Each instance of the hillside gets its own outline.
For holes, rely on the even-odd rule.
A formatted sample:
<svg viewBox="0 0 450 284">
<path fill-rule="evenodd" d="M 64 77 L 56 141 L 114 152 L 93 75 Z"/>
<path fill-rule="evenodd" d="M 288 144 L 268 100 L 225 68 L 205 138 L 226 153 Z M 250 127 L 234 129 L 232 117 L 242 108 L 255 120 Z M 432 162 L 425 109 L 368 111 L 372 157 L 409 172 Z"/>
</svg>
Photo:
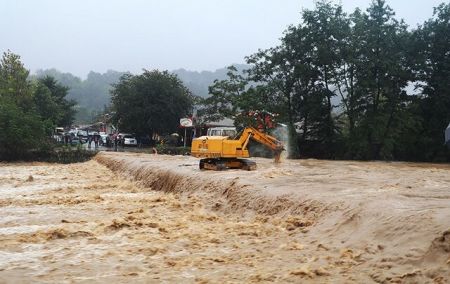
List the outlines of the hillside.
<svg viewBox="0 0 450 284">
<path fill-rule="evenodd" d="M 77 111 L 76 122 L 85 122 L 89 121 L 97 114 L 102 111 L 110 102 L 110 93 L 111 85 L 119 81 L 120 77 L 128 72 L 122 72 L 109 70 L 105 73 L 100 73 L 91 71 L 84 80 L 70 73 L 66 73 L 53 69 L 48 69 L 44 70 L 39 70 L 31 77 L 37 77 L 52 76 L 63 85 L 69 87 L 68 99 L 74 99 L 77 103 Z M 226 79 L 227 72 L 227 68 L 221 68 L 214 71 L 201 71 L 201 72 L 178 69 L 171 72 L 176 74 L 191 91 L 195 95 L 205 98 L 208 94 L 208 88 L 216 79 L 221 80 Z M 245 69 L 247 65 L 239 64 L 235 67 L 241 71 Z"/>
<path fill-rule="evenodd" d="M 195 71 L 191 71 L 183 69 L 178 69 L 171 72 L 176 74 L 191 91 L 195 95 L 202 97 L 206 97 L 208 94 L 208 87 L 216 80 L 223 80 L 227 78 L 227 73 L 228 71 L 226 67 L 211 71 L 203 71 L 199 72 Z M 243 71 L 250 66 L 243 64 L 234 64 L 238 71 Z"/>
<path fill-rule="evenodd" d="M 69 87 L 68 98 L 77 101 L 77 109 L 76 122 L 85 122 L 90 121 L 93 117 L 104 109 L 110 102 L 110 96 L 109 91 L 112 84 L 116 83 L 125 72 L 121 72 L 110 70 L 103 74 L 91 71 L 85 80 L 75 76 L 70 73 L 64 73 L 54 69 L 49 69 L 45 70 L 38 70 L 34 76 L 37 77 L 52 76 L 63 85 Z"/>
</svg>

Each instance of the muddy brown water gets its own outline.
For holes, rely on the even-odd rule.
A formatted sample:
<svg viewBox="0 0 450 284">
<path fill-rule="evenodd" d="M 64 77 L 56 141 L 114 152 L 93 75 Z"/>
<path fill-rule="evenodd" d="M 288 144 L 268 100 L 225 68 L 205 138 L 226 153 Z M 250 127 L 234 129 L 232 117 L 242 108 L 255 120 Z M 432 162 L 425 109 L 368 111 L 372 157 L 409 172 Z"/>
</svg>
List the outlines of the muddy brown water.
<svg viewBox="0 0 450 284">
<path fill-rule="evenodd" d="M 256 159 L 259 169 L 251 172 L 239 171 L 210 172 L 198 170 L 198 160 L 191 157 L 120 153 L 100 153 L 94 161 L 69 165 L 42 164 L 0 164 L 0 283 L 31 282 L 112 282 L 239 283 L 246 282 L 343 283 L 448 283 L 450 276 L 450 167 L 443 165 L 371 162 L 342 162 L 310 160 L 292 161 L 285 160 L 277 166 L 267 159 Z"/>
</svg>

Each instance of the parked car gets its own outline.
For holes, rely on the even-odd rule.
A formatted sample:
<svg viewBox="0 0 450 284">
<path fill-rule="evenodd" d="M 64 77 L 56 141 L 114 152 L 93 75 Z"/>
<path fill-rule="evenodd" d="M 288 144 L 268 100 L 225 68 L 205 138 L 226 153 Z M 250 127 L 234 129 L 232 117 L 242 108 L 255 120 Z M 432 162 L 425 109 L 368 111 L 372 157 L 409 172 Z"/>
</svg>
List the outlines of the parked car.
<svg viewBox="0 0 450 284">
<path fill-rule="evenodd" d="M 121 136 L 123 140 L 124 146 L 137 146 L 137 141 L 135 137 L 133 135 L 129 134 L 122 134 L 122 136 Z"/>
<path fill-rule="evenodd" d="M 137 138 L 138 142 L 138 146 L 142 147 L 147 146 L 154 146 L 154 141 L 152 141 L 150 137 L 148 135 L 146 136 L 141 136 Z"/>
<path fill-rule="evenodd" d="M 55 142 L 60 143 L 64 143 L 64 128 L 60 127 L 56 127 L 54 130 L 53 136 L 52 136 L 55 141 Z"/>
<path fill-rule="evenodd" d="M 73 136 L 72 138 L 71 136 L 70 144 L 74 146 L 79 144 L 82 143 L 82 142 L 79 137 L 75 136 Z"/>
<path fill-rule="evenodd" d="M 81 143 L 86 143 L 88 139 L 88 135 L 87 131 L 82 130 L 78 130 L 76 134 L 76 135 L 80 140 Z"/>
</svg>

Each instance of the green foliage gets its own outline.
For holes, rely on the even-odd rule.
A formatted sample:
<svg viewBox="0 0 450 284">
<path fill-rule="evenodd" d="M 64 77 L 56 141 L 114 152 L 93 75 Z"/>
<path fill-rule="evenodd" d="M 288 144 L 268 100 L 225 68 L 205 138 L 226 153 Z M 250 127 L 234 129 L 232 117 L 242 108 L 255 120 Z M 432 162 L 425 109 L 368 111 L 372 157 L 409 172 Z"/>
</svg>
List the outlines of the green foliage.
<svg viewBox="0 0 450 284">
<path fill-rule="evenodd" d="M 189 91 L 176 76 L 167 72 L 153 71 L 149 71 L 145 70 L 143 74 L 135 76 L 126 74 L 122 76 L 119 82 L 113 86 L 112 95 L 112 109 L 115 113 L 114 118 L 121 132 L 130 132 L 139 135 L 148 135 L 151 137 L 155 134 L 161 135 L 171 133 L 176 131 L 178 127 L 180 118 L 191 115 L 194 98 Z"/>
<path fill-rule="evenodd" d="M 74 119 L 75 112 L 74 107 L 76 102 L 65 100 L 68 93 L 68 88 L 60 84 L 52 77 L 46 76 L 46 77 L 38 79 L 36 85 L 34 93 L 34 101 L 38 111 L 42 119 L 50 124 L 53 128 L 57 126 L 61 126 L 65 127 L 71 125 Z"/>
<path fill-rule="evenodd" d="M 8 98 L 0 98 L 0 160 L 23 159 L 26 155 L 28 149 L 32 149 L 41 148 L 45 142 L 45 130 L 44 125 L 37 114 L 32 111 L 26 112 L 21 108 L 12 100 Z"/>
<path fill-rule="evenodd" d="M 158 154 L 171 155 L 189 155 L 191 151 L 190 147 L 180 147 L 172 146 L 164 144 L 159 144 L 155 147 L 156 149 Z"/>
<path fill-rule="evenodd" d="M 298 157 L 300 147 L 302 156 L 309 157 L 359 159 L 393 159 L 435 161 L 450 161 L 450 150 L 443 145 L 443 132 L 450 120 L 450 27 L 450 4 L 443 4 L 436 8 L 434 16 L 415 31 L 409 31 L 403 21 L 398 21 L 393 11 L 384 0 L 373 0 L 371 6 L 364 12 L 358 9 L 350 15 L 343 13 L 341 5 L 335 5 L 326 0 L 316 1 L 315 10 L 303 10 L 301 24 L 286 29 L 279 46 L 260 51 L 246 58 L 250 67 L 245 78 L 231 71 L 227 80 L 217 81 L 210 87 L 210 97 L 204 101 L 206 117 L 229 117 L 242 124 L 252 124 L 248 119 L 240 121 L 236 114 L 245 110 L 257 110 L 270 109 L 280 113 L 279 121 L 289 125 L 289 144 L 291 157 Z M 412 82 L 417 85 L 414 95 L 409 90 Z"/>
<path fill-rule="evenodd" d="M 61 163 L 64 164 L 83 162 L 87 161 L 93 158 L 97 153 L 97 151 L 93 151 L 82 148 L 79 144 L 78 147 L 65 146 L 58 148 L 44 156 L 45 155 L 39 155 L 36 159 L 47 162 Z"/>
<path fill-rule="evenodd" d="M 421 118 L 421 126 L 418 135 L 414 137 L 414 142 L 417 146 L 412 152 L 408 152 L 408 155 L 416 156 L 423 160 L 434 160 L 441 161 L 450 160 L 450 154 L 447 148 L 443 144 L 443 132 L 450 120 L 450 36 L 450 3 L 439 5 L 434 11 L 434 16 L 426 22 L 413 33 L 413 42 L 411 55 L 413 59 L 413 65 L 415 73 L 419 82 L 416 86 L 421 92 L 420 99 L 416 100 L 411 108 L 417 116 Z"/>
<path fill-rule="evenodd" d="M 38 115 L 34 109 L 31 84 L 27 80 L 29 72 L 24 67 L 20 60 L 19 56 L 8 51 L 4 53 L 0 65 L 0 160 L 8 160 L 16 158 L 22 158 L 25 154 L 27 149 L 35 148 L 43 144 L 45 135 L 45 128 Z"/>
<path fill-rule="evenodd" d="M 30 77 L 33 79 L 43 78 L 47 76 L 53 77 L 59 83 L 69 88 L 67 98 L 76 101 L 75 111 L 76 109 L 75 120 L 76 123 L 90 123 L 96 120 L 94 118 L 100 114 L 105 105 L 109 106 L 111 102 L 110 92 L 112 85 L 117 83 L 122 75 L 127 73 L 109 70 L 105 73 L 90 72 L 86 79 L 82 79 L 70 73 L 64 73 L 55 69 L 37 70 L 35 76 Z M 208 94 L 208 86 L 212 84 L 215 79 L 223 79 L 227 78 L 228 68 L 221 68 L 213 72 L 207 71 L 198 72 L 179 69 L 173 71 L 182 81 L 187 88 L 191 91 L 193 95 L 200 97 L 206 97 Z M 248 66 L 237 64 L 236 67 L 240 72 Z"/>
<path fill-rule="evenodd" d="M 102 74 L 94 72 L 89 73 L 86 79 L 83 80 L 69 73 L 63 73 L 53 69 L 46 70 L 39 70 L 33 79 L 43 79 L 48 76 L 53 78 L 62 85 L 67 87 L 67 99 L 71 102 L 76 102 L 74 118 L 77 123 L 91 123 L 97 115 L 100 114 L 105 105 L 110 105 L 110 91 L 112 87 L 111 85 L 117 83 L 124 72 L 120 72 L 109 70 L 105 73 Z"/>
<path fill-rule="evenodd" d="M 352 141 L 359 141 L 363 146 L 358 149 L 355 155 L 368 159 L 378 159 L 383 158 L 392 159 L 392 152 L 398 131 L 404 127 L 400 112 L 403 106 L 413 98 L 407 95 L 405 89 L 408 83 L 413 77 L 407 61 L 407 54 L 409 42 L 409 35 L 406 26 L 403 22 L 399 22 L 393 18 L 394 12 L 381 0 L 373 2 L 366 14 L 355 14 L 353 31 L 355 40 L 360 43 L 364 43 L 359 50 L 356 57 L 355 90 L 353 100 L 358 102 L 358 108 L 353 110 L 353 114 L 357 117 L 359 123 L 356 127 L 354 135 L 348 139 Z"/>
<path fill-rule="evenodd" d="M 180 78 L 186 87 L 191 91 L 193 95 L 203 98 L 208 97 L 209 86 L 213 84 L 215 80 L 225 80 L 229 72 L 229 68 L 221 68 L 214 71 L 201 71 L 203 72 L 190 71 L 183 69 L 177 69 L 172 72 Z M 233 65 L 239 73 L 248 68 L 248 66 L 243 64 L 237 64 Z"/>
<path fill-rule="evenodd" d="M 210 121 L 217 121 L 227 117 L 232 117 L 236 114 L 239 107 L 240 107 L 238 101 L 242 93 L 245 93 L 247 82 L 243 76 L 237 72 L 237 70 L 234 66 L 230 66 L 227 73 L 228 79 L 224 80 L 215 80 L 213 84 L 209 88 L 209 92 L 211 96 L 202 101 L 204 108 L 199 111 L 199 115 L 203 120 Z"/>
<path fill-rule="evenodd" d="M 0 62 L 0 98 L 6 98 L 20 107 L 24 109 L 29 109 L 33 107 L 32 96 L 32 91 L 30 83 L 27 80 L 29 73 L 29 71 L 25 69 L 21 61 L 20 60 L 20 56 L 13 53 L 8 51 L 3 54 L 2 59 Z"/>
<path fill-rule="evenodd" d="M 65 100 L 67 89 L 55 82 L 53 78 L 48 77 L 38 81 L 34 84 L 28 81 L 28 72 L 20 61 L 20 57 L 8 51 L 4 53 L 0 65 L 0 160 L 11 160 L 37 158 L 39 153 L 45 156 L 52 151 L 52 144 L 50 140 L 50 136 L 54 127 L 62 123 L 66 123 L 70 124 L 73 114 L 72 103 Z"/>
</svg>

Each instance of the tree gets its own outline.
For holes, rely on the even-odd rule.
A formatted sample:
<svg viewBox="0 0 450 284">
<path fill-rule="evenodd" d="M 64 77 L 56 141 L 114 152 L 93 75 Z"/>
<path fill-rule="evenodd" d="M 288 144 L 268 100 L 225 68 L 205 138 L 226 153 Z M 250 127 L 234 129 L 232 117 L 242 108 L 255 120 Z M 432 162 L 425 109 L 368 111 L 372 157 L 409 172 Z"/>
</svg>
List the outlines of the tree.
<svg viewBox="0 0 450 284">
<path fill-rule="evenodd" d="M 110 104 L 110 93 L 111 85 L 118 82 L 120 77 L 126 73 L 109 70 L 105 73 L 102 74 L 94 72 L 90 72 L 84 81 L 70 73 L 63 73 L 55 69 L 48 69 L 46 70 L 38 70 L 36 75 L 30 77 L 33 79 L 41 79 L 48 76 L 53 78 L 60 84 L 69 88 L 66 98 L 68 101 L 72 100 L 76 101 L 76 106 L 74 108 L 76 112 L 75 117 L 75 121 L 78 123 L 91 123 L 101 112 L 104 107 Z"/>
<path fill-rule="evenodd" d="M 40 118 L 35 112 L 25 111 L 21 108 L 12 100 L 2 97 L 0 100 L 0 160 L 22 159 L 26 156 L 29 150 L 42 148 L 46 144 L 44 126 Z"/>
<path fill-rule="evenodd" d="M 32 91 L 30 83 L 27 81 L 29 74 L 29 70 L 25 69 L 23 64 L 20 60 L 20 56 L 15 54 L 8 50 L 8 51 L 4 53 L 0 62 L 0 97 L 7 98 L 11 100 L 15 103 L 21 107 L 25 109 L 32 109 Z"/>
<path fill-rule="evenodd" d="M 247 63 L 253 65 L 249 72 L 249 79 L 258 83 L 266 85 L 269 89 L 276 90 L 272 94 L 279 98 L 278 102 L 283 115 L 281 119 L 287 122 L 288 126 L 288 152 L 290 158 L 295 158 L 299 156 L 299 152 L 297 138 L 297 134 L 295 130 L 294 124 L 297 120 L 298 115 L 298 111 L 295 107 L 295 103 L 299 93 L 301 88 L 308 88 L 309 80 L 307 77 L 310 74 L 306 71 L 302 81 L 297 75 L 300 69 L 308 70 L 309 65 L 296 61 L 292 56 L 285 44 L 281 46 L 265 50 L 261 50 L 247 58 Z"/>
<path fill-rule="evenodd" d="M 358 9 L 352 16 L 353 25 L 351 38 L 354 43 L 350 46 L 356 46 L 355 52 L 351 58 L 352 77 L 353 83 L 351 87 L 351 96 L 346 102 L 350 104 L 348 110 L 351 116 L 352 124 L 352 136 L 347 139 L 351 149 L 357 149 L 353 157 L 365 159 L 392 159 L 397 137 L 398 138 L 402 128 L 406 127 L 407 117 L 400 114 L 412 98 L 406 94 L 405 89 L 409 81 L 414 80 L 409 66 L 408 57 L 409 34 L 403 21 L 397 21 L 391 8 L 382 0 L 374 0 L 366 13 L 361 13 Z"/>
<path fill-rule="evenodd" d="M 292 86 L 291 94 L 292 98 L 286 96 L 288 104 L 292 106 L 292 111 L 295 116 L 295 123 L 301 127 L 300 139 L 300 147 L 304 156 L 315 155 L 320 152 L 320 157 L 332 158 L 334 155 L 339 129 L 335 120 L 336 115 L 335 111 L 336 105 L 333 104 L 333 99 L 337 94 L 337 72 L 343 64 L 343 46 L 348 39 L 349 29 L 349 21 L 341 6 L 332 4 L 328 1 L 317 1 L 315 9 L 302 11 L 302 21 L 299 25 L 288 28 L 282 39 L 282 44 L 279 48 L 281 57 L 277 59 L 281 64 L 287 66 L 283 69 L 291 72 L 284 72 L 291 78 L 286 82 Z"/>
<path fill-rule="evenodd" d="M 43 120 L 47 122 L 52 128 L 58 126 L 70 126 L 74 119 L 75 112 L 74 107 L 76 103 L 72 100 L 67 100 L 66 98 L 69 88 L 58 83 L 53 77 L 47 76 L 38 79 L 36 85 L 34 92 L 34 101 L 37 107 L 38 112 Z"/>
<path fill-rule="evenodd" d="M 143 135 L 166 134 L 176 131 L 179 124 L 179 119 L 192 114 L 192 107 L 194 98 L 189 91 L 175 75 L 171 74 L 166 71 L 162 72 L 156 70 L 152 71 L 144 70 L 144 73 L 140 75 L 132 75 L 126 74 L 121 77 L 118 83 L 113 85 L 112 93 L 112 110 L 115 112 L 114 119 L 121 131 L 131 132 L 139 135 Z"/>
<path fill-rule="evenodd" d="M 240 74 L 239 74 L 234 66 L 229 66 L 227 74 L 228 78 L 223 80 L 214 80 L 213 84 L 208 88 L 210 96 L 207 98 L 202 100 L 202 106 L 204 107 L 199 110 L 198 115 L 201 119 L 209 121 L 217 121 L 226 118 L 231 118 L 235 117 L 239 110 L 239 106 L 238 102 L 242 93 L 246 92 L 248 81 Z"/>
<path fill-rule="evenodd" d="M 287 123 L 289 131 L 289 157 L 299 157 L 297 133 L 293 124 L 301 122 L 303 130 L 302 140 L 312 137 L 330 146 L 335 139 L 335 130 L 331 98 L 335 95 L 332 91 L 332 82 L 334 70 L 339 63 L 336 47 L 345 34 L 347 22 L 341 8 L 320 0 L 315 11 L 304 11 L 302 15 L 304 20 L 300 25 L 289 27 L 282 39 L 282 44 L 276 47 L 260 51 L 246 58 L 247 62 L 251 67 L 247 72 L 249 77 L 244 80 L 230 73 L 229 80 L 218 81 L 211 88 L 211 97 L 205 100 L 211 105 L 209 109 L 214 113 L 220 113 L 241 111 L 253 107 L 253 110 L 266 110 L 281 114 L 279 120 Z M 212 107 L 211 101 L 217 107 Z M 255 87 L 249 83 L 254 82 Z"/>
<path fill-rule="evenodd" d="M 29 72 L 24 67 L 20 60 L 20 56 L 9 52 L 4 53 L 0 65 L 0 159 L 5 160 L 16 159 L 24 157 L 30 149 L 36 149 L 42 147 L 45 143 L 45 129 L 33 103 L 32 90 L 31 85 L 27 80 Z"/>
<path fill-rule="evenodd" d="M 417 88 L 421 91 L 421 95 L 412 108 L 421 119 L 422 124 L 420 130 L 416 134 L 414 141 L 416 145 L 415 151 L 409 154 L 413 155 L 423 160 L 431 161 L 435 160 L 440 161 L 450 160 L 450 154 L 443 144 L 443 132 L 450 121 L 450 36 L 450 4 L 442 4 L 435 8 L 433 17 L 427 21 L 413 33 L 413 48 L 411 57 L 415 59 L 413 66 L 418 81 Z"/>
<path fill-rule="evenodd" d="M 264 85 L 255 85 L 245 77 L 244 72 L 240 72 L 233 66 L 229 66 L 227 74 L 228 78 L 223 80 L 215 80 L 213 84 L 209 87 L 209 92 L 210 96 L 205 99 L 201 100 L 197 114 L 201 121 L 217 121 L 226 118 L 234 119 L 234 124 L 239 128 L 243 128 L 249 126 L 258 127 L 262 125 L 267 130 L 264 120 L 261 116 L 269 115 L 273 112 L 276 112 L 276 102 L 272 101 L 273 97 L 271 89 Z"/>
<path fill-rule="evenodd" d="M 315 88 L 310 93 L 304 95 L 310 97 L 305 101 L 306 109 L 302 111 L 310 117 L 312 136 L 317 138 L 329 154 L 327 157 L 333 157 L 337 135 L 339 130 L 336 124 L 334 112 L 337 105 L 333 105 L 333 98 L 338 95 L 338 90 L 337 86 L 339 82 L 338 74 L 344 63 L 344 51 L 346 43 L 349 41 L 350 27 L 350 22 L 347 16 L 343 11 L 341 5 L 334 5 L 328 1 L 317 1 L 314 10 L 306 10 L 302 12 L 303 25 L 298 28 L 303 30 L 304 36 L 312 44 L 313 48 L 309 50 L 309 53 L 304 55 L 311 57 L 311 63 L 317 73 Z M 288 33 L 285 37 L 291 36 Z M 297 32 L 294 28 L 292 32 Z M 308 131 L 304 131 L 305 136 Z"/>
</svg>

